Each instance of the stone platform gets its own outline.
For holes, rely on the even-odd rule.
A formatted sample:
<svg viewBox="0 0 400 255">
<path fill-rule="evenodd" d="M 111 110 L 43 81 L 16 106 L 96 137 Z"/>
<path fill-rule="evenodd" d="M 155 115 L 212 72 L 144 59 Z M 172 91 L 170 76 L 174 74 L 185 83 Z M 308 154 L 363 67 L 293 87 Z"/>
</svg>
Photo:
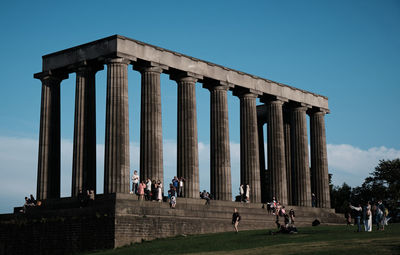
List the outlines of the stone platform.
<svg viewBox="0 0 400 255">
<path fill-rule="evenodd" d="M 64 198 L 56 200 L 46 200 L 41 207 L 29 208 L 25 214 L 19 213 L 16 207 L 16 213 L 0 215 L 0 254 L 69 254 L 84 251 L 119 247 L 144 240 L 182 235 L 200 234 L 233 231 L 231 220 L 233 209 L 237 207 L 242 219 L 238 229 L 242 230 L 275 228 L 275 217 L 264 209 L 260 203 L 244 203 L 212 200 L 210 205 L 205 205 L 205 200 L 178 198 L 176 209 L 171 209 L 167 202 L 137 201 L 136 195 L 118 194 L 97 195 L 93 203 L 81 208 L 76 198 Z M 339 224 L 344 223 L 343 215 L 335 214 L 333 209 L 287 206 L 287 210 L 294 208 L 296 215 L 296 227 L 311 226 L 311 222 L 317 218 L 322 224 Z"/>
</svg>

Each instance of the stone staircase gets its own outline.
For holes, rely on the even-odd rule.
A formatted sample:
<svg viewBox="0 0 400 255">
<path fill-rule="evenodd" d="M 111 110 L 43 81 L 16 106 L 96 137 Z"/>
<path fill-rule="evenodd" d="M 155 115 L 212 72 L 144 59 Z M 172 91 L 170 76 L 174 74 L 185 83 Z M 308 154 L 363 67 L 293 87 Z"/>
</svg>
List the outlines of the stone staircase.
<svg viewBox="0 0 400 255">
<path fill-rule="evenodd" d="M 89 250 L 113 248 L 144 240 L 176 236 L 233 231 L 231 221 L 234 208 L 238 209 L 242 219 L 239 226 L 239 230 L 263 229 L 275 229 L 276 216 L 268 213 L 261 203 L 246 203 L 212 200 L 208 206 L 203 199 L 194 199 L 178 198 L 176 208 L 172 210 L 167 202 L 144 201 L 138 201 L 136 195 L 119 194 L 96 195 L 96 200 L 84 207 L 80 206 L 79 201 L 75 198 L 65 198 L 54 200 L 45 200 L 40 207 L 28 208 L 27 213 L 20 213 L 19 208 L 15 208 L 15 214 L 0 214 L 0 254 L 8 254 L 9 250 L 14 254 L 24 254 L 28 252 L 32 254 L 67 254 Z M 322 225 L 335 224 L 345 224 L 343 215 L 335 214 L 333 209 L 286 206 L 287 212 L 293 207 L 296 216 L 295 224 L 298 228 L 304 226 L 311 226 L 312 221 L 318 219 Z M 283 224 L 283 216 L 279 221 Z"/>
</svg>

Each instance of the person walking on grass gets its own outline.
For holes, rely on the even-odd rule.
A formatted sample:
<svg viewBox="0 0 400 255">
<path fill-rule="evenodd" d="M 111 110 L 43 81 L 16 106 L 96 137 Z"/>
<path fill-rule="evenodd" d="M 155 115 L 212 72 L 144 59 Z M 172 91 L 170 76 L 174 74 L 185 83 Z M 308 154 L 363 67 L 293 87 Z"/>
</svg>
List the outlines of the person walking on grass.
<svg viewBox="0 0 400 255">
<path fill-rule="evenodd" d="M 234 208 L 234 212 L 232 216 L 232 223 L 236 232 L 237 234 L 238 232 L 238 226 L 241 219 L 241 217 L 236 208 Z"/>
</svg>

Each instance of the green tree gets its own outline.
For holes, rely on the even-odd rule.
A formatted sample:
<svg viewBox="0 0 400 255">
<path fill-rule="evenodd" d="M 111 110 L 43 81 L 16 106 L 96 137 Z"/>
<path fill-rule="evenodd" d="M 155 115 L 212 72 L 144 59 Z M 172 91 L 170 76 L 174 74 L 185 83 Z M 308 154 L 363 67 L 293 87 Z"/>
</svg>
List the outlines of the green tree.
<svg viewBox="0 0 400 255">
<path fill-rule="evenodd" d="M 378 165 L 373 172 L 369 174 L 372 176 L 366 178 L 363 184 L 369 191 L 372 197 L 378 200 L 381 199 L 394 201 L 398 201 L 400 198 L 400 158 L 392 160 L 380 160 Z"/>
<path fill-rule="evenodd" d="M 340 186 L 336 186 L 332 187 L 331 196 L 331 207 L 334 208 L 337 213 L 342 213 L 346 212 L 347 209 L 348 211 L 349 202 L 351 198 L 352 193 L 352 189 L 348 184 L 344 183 L 343 184 L 340 188 Z"/>
</svg>

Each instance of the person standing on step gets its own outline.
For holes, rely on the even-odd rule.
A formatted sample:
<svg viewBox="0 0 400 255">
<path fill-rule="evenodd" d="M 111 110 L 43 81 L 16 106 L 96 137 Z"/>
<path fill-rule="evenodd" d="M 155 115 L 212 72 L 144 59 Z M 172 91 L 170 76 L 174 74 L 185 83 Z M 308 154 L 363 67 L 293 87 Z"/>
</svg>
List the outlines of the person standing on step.
<svg viewBox="0 0 400 255">
<path fill-rule="evenodd" d="M 143 201 L 144 199 L 145 189 L 146 185 L 143 179 L 142 181 L 138 186 L 138 200 L 139 200 Z"/>
<path fill-rule="evenodd" d="M 246 196 L 246 203 L 249 203 L 250 201 L 249 192 L 250 194 L 250 189 L 249 184 L 246 184 L 246 192 L 245 190 Z"/>
<path fill-rule="evenodd" d="M 176 197 L 178 196 L 179 192 L 179 178 L 178 180 L 177 176 L 174 176 L 173 180 L 172 178 L 172 183 L 175 189 L 176 193 Z"/>
<path fill-rule="evenodd" d="M 184 191 L 183 188 L 185 180 L 186 179 L 181 176 L 179 179 L 179 192 L 178 196 L 181 197 L 185 196 L 184 195 Z"/>
<path fill-rule="evenodd" d="M 130 193 L 138 194 L 138 188 L 139 180 L 139 176 L 137 170 L 134 170 L 134 172 L 132 178 L 132 192 Z"/>
<path fill-rule="evenodd" d="M 238 232 L 238 226 L 241 219 L 241 217 L 236 208 L 234 208 L 234 212 L 232 216 L 232 223 L 236 232 L 237 234 Z"/>
<path fill-rule="evenodd" d="M 239 188 L 240 192 L 240 196 L 241 202 L 244 202 L 245 200 L 244 194 L 245 196 L 244 191 L 244 187 L 242 183 Z"/>
</svg>

